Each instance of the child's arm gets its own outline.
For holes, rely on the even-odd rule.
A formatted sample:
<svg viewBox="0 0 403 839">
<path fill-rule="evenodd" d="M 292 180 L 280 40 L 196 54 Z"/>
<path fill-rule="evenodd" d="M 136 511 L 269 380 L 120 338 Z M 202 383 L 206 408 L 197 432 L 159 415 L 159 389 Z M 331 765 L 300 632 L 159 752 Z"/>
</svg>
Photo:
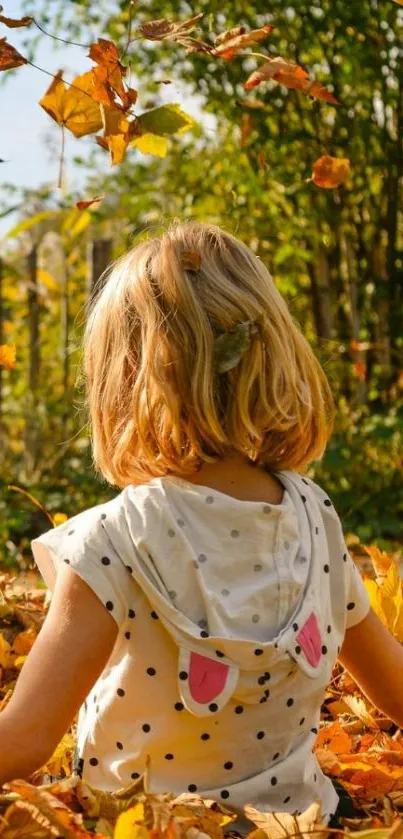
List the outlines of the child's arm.
<svg viewBox="0 0 403 839">
<path fill-rule="evenodd" d="M 341 663 L 361 688 L 364 693 L 374 705 L 391 718 L 398 726 L 403 727 L 403 646 L 393 637 L 371 609 L 364 620 L 347 630 L 339 659 Z"/>
<path fill-rule="evenodd" d="M 88 585 L 67 565 L 63 565 L 59 571 L 48 615 L 18 680 L 13 696 L 4 711 L 0 713 L 0 786 L 8 780 L 27 777 L 46 762 L 73 720 L 80 706 L 105 667 L 113 648 L 118 629 L 113 618 Z"/>
</svg>

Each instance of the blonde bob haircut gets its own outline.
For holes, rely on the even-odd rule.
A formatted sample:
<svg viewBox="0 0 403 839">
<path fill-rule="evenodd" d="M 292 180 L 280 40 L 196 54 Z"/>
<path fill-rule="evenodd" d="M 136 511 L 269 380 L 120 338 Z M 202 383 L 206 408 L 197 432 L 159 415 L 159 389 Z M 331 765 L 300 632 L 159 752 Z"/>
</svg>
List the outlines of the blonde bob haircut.
<svg viewBox="0 0 403 839">
<path fill-rule="evenodd" d="M 106 282 L 94 299 L 87 323 L 84 345 L 84 363 L 88 405 L 92 427 L 94 465 L 108 481 L 119 487 L 147 482 L 152 478 L 171 474 L 185 478 L 199 469 L 203 463 L 236 454 L 270 470 L 304 471 L 313 460 L 321 458 L 333 428 L 334 404 L 328 379 L 265 267 L 247 246 L 219 228 L 203 222 L 176 223 L 161 236 L 145 240 L 113 264 Z M 237 366 L 225 373 L 216 372 L 213 351 L 215 338 L 241 322 L 259 320 L 260 326 Z M 182 251 L 194 251 L 200 258 L 200 270 L 185 269 Z"/>
</svg>

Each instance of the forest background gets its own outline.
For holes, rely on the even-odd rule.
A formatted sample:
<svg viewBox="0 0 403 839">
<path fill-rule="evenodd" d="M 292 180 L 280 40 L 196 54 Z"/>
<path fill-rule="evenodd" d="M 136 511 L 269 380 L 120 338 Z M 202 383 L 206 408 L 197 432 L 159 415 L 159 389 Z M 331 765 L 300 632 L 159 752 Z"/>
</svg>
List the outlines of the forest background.
<svg viewBox="0 0 403 839">
<path fill-rule="evenodd" d="M 36 126 L 26 125 L 26 145 L 15 144 L 23 166 L 38 172 L 28 187 L 7 181 L 7 159 L 1 166 L 0 214 L 3 236 L 0 245 L 0 345 L 16 345 L 16 363 L 0 367 L 0 563 L 4 566 L 29 563 L 29 540 L 50 525 L 44 513 L 9 485 L 24 489 L 45 506 L 51 517 L 74 514 L 115 494 L 93 471 L 80 370 L 80 345 L 88 299 L 104 267 L 143 237 L 157 232 L 174 217 L 216 222 L 243 239 L 264 261 L 330 378 L 337 407 L 335 431 L 322 460 L 314 463 L 308 474 L 326 488 L 338 509 L 350 545 L 371 542 L 392 550 L 401 539 L 403 484 L 401 475 L 403 379 L 403 69 L 403 8 L 393 0 L 311 0 L 259 2 L 199 0 L 197 8 L 184 2 L 81 0 L 20 0 L 5 8 L 4 15 L 31 14 L 37 23 L 25 28 L 1 32 L 32 63 L 0 74 L 0 98 L 11 103 L 14 80 L 26 72 L 43 78 L 42 97 L 53 80 L 32 65 L 49 71 L 49 43 L 54 44 L 53 67 L 66 66 L 66 81 L 91 68 L 87 47 L 101 37 L 114 41 L 138 98 L 135 108 L 149 127 L 148 140 L 130 142 L 123 160 L 110 169 L 107 150 L 94 143 L 94 137 L 66 138 L 64 160 L 60 164 L 62 129 L 48 117 L 49 132 L 41 149 L 30 140 Z M 271 25 L 274 29 L 265 40 L 229 56 L 187 50 L 186 44 L 139 37 L 142 24 L 157 18 L 185 19 L 204 12 L 191 36 L 212 47 L 215 35 L 238 25 L 250 29 Z M 310 97 L 272 78 L 248 91 L 244 82 L 265 59 L 259 56 L 288 58 L 301 66 L 339 102 Z M 315 164 L 324 154 L 350 161 L 349 175 L 339 187 L 325 188 L 311 179 Z M 102 201 L 78 210 L 78 200 L 104 195 Z M 155 118 L 155 109 L 174 102 L 181 110 L 173 109 Z M 8 109 L 2 115 L 1 138 L 8 138 Z M 27 105 L 23 100 L 12 104 L 21 113 Z"/>
</svg>

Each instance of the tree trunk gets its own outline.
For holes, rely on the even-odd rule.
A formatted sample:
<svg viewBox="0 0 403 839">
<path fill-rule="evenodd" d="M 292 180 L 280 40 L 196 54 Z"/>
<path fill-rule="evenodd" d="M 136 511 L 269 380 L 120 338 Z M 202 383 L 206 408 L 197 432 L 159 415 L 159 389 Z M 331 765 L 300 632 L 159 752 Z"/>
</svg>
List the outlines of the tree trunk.
<svg viewBox="0 0 403 839">
<path fill-rule="evenodd" d="M 311 285 L 313 301 L 313 310 L 317 334 L 319 339 L 331 340 L 333 336 L 333 317 L 331 304 L 329 278 L 329 265 L 328 254 L 324 247 L 320 247 L 317 261 L 310 272 Z"/>
<path fill-rule="evenodd" d="M 401 182 L 403 175 L 403 145 L 402 141 L 403 123 L 403 77 L 399 73 L 399 84 L 396 114 L 396 139 L 391 148 L 389 160 L 389 176 L 387 186 L 388 199 L 387 208 L 387 224 L 388 246 L 387 260 L 389 287 L 389 310 L 390 340 L 392 349 L 398 349 L 398 343 L 401 333 L 403 271 L 399 264 L 397 248 L 398 230 L 398 221 L 400 209 Z M 398 368 L 392 354 L 392 363 L 398 373 Z"/>
<path fill-rule="evenodd" d="M 3 263 L 0 257 L 0 345 L 4 344 L 4 322 L 3 299 Z M 0 364 L 0 424 L 1 426 L 3 411 L 3 368 Z"/>
<path fill-rule="evenodd" d="M 89 304 L 93 300 L 95 293 L 101 289 L 105 280 L 103 274 L 112 260 L 112 240 L 108 239 L 96 239 L 89 243 L 88 252 L 88 266 L 89 266 L 87 291 Z"/>
<path fill-rule="evenodd" d="M 69 375 L 70 371 L 69 358 L 69 271 L 66 259 L 63 266 L 61 302 L 61 353 L 63 376 L 63 395 L 64 405 L 62 421 L 63 433 L 63 437 L 66 438 L 68 417 L 70 413 L 70 408 L 68 402 Z"/>
<path fill-rule="evenodd" d="M 35 404 L 39 377 L 40 363 L 39 317 L 39 302 L 37 278 L 37 247 L 35 244 L 27 257 L 27 265 L 29 285 L 28 292 L 28 312 L 29 334 L 29 368 L 28 381 L 34 404 Z"/>
</svg>

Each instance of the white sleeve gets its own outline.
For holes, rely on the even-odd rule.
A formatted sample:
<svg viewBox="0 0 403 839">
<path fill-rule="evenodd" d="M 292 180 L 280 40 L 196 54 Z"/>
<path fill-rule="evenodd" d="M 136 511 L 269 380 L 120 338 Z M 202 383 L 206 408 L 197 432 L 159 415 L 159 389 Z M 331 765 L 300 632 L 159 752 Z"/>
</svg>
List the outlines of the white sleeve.
<svg viewBox="0 0 403 839">
<path fill-rule="evenodd" d="M 134 581 L 132 579 L 128 568 L 112 546 L 104 527 L 103 520 L 102 506 L 98 506 L 76 516 L 32 541 L 31 545 L 35 561 L 46 584 L 53 591 L 55 582 L 61 563 L 68 563 L 79 576 L 87 583 L 114 618 L 119 627 L 127 617 L 128 606 L 133 596 Z"/>
<path fill-rule="evenodd" d="M 346 594 L 346 630 L 358 624 L 367 616 L 370 609 L 370 603 L 369 596 L 360 573 L 357 567 L 349 553 L 345 545 L 345 554 L 346 558 L 344 562 L 346 577 L 346 584 L 345 588 Z"/>
</svg>

